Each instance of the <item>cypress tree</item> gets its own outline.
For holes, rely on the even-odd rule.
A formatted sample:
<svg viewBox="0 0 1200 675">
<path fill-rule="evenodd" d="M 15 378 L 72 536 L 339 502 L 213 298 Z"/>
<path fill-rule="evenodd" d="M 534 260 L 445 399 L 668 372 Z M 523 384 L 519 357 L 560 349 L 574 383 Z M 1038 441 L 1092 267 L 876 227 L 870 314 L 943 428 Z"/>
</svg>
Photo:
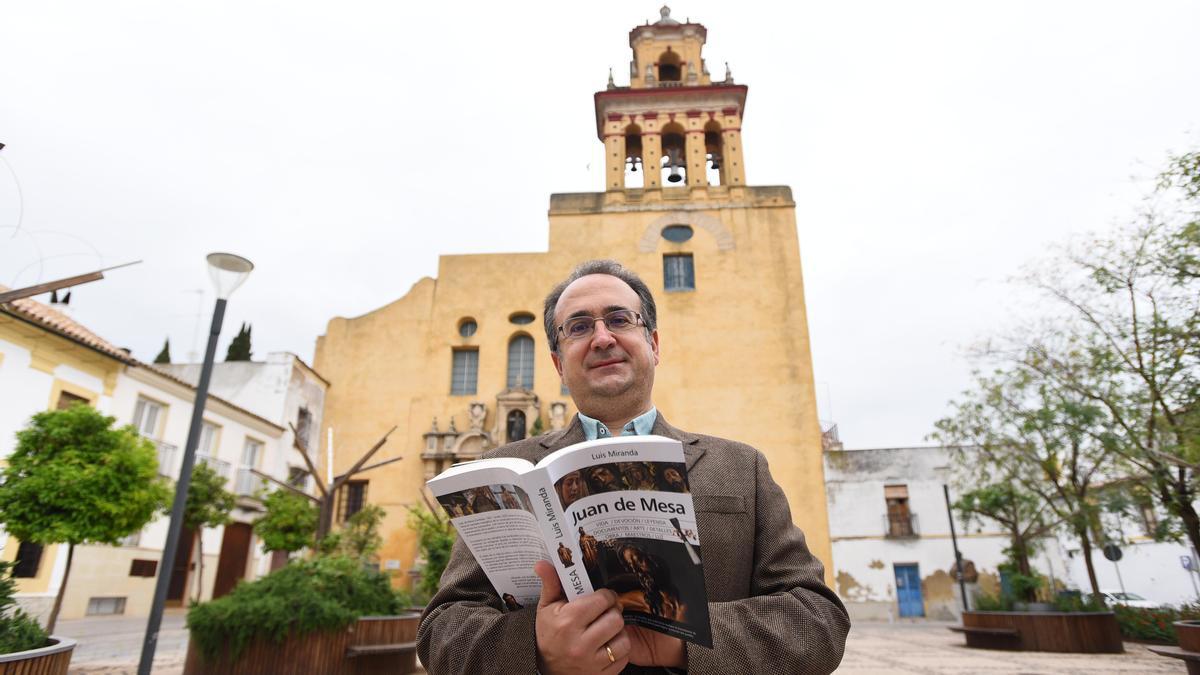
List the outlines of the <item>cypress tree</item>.
<svg viewBox="0 0 1200 675">
<path fill-rule="evenodd" d="M 153 361 L 156 364 L 171 364 L 171 358 L 169 349 L 169 338 L 167 338 L 162 349 Z"/>
<path fill-rule="evenodd" d="M 251 347 L 251 328 L 248 324 L 243 323 L 238 333 L 233 339 L 230 344 L 227 351 L 226 361 L 250 361 L 252 356 Z"/>
</svg>

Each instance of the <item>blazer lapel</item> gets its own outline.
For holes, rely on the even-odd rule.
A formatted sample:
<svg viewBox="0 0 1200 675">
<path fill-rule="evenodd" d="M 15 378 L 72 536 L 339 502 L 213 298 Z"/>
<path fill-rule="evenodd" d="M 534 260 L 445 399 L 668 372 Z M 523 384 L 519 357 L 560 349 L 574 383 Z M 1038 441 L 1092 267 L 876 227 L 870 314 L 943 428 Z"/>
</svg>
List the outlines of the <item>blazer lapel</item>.
<svg viewBox="0 0 1200 675">
<path fill-rule="evenodd" d="M 675 439 L 683 443 L 686 467 L 690 471 L 694 465 L 705 453 L 705 449 L 699 445 L 700 437 L 676 428 L 668 423 L 660 411 L 652 429 L 653 434 Z"/>
</svg>

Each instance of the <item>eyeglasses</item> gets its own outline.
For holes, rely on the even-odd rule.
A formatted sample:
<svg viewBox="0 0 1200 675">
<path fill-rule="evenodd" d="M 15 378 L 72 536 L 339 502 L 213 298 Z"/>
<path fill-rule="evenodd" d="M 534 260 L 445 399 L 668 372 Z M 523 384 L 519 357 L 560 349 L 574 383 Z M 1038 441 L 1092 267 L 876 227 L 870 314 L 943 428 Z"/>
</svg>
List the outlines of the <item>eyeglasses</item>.
<svg viewBox="0 0 1200 675">
<path fill-rule="evenodd" d="M 613 333 L 626 332 L 634 329 L 642 323 L 642 318 L 639 314 L 631 310 L 617 310 L 600 317 L 580 316 L 572 317 L 557 328 L 566 341 L 589 338 L 594 332 L 595 322 L 603 321 L 607 330 Z"/>
</svg>

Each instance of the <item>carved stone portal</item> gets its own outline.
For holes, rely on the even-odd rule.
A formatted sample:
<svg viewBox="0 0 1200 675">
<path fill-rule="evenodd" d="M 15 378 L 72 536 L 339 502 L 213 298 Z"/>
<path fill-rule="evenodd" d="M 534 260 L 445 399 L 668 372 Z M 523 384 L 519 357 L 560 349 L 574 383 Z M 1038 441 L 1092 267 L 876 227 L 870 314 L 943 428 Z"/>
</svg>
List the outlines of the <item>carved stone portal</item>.
<svg viewBox="0 0 1200 675">
<path fill-rule="evenodd" d="M 492 433 L 492 438 L 509 442 L 528 437 L 534 423 L 540 414 L 538 397 L 532 391 L 524 389 L 508 389 L 497 396 L 497 406 Z"/>
</svg>

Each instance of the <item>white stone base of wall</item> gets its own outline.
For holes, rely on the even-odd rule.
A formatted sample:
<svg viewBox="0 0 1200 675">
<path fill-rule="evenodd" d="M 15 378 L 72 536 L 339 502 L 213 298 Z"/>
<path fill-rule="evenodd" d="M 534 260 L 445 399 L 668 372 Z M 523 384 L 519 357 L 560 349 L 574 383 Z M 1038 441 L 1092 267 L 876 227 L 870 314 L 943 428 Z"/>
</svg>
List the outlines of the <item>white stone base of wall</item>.
<svg viewBox="0 0 1200 675">
<path fill-rule="evenodd" d="M 48 620 L 55 600 L 55 596 L 39 595 L 25 595 L 17 594 L 14 598 L 18 606 L 44 626 Z"/>
</svg>

